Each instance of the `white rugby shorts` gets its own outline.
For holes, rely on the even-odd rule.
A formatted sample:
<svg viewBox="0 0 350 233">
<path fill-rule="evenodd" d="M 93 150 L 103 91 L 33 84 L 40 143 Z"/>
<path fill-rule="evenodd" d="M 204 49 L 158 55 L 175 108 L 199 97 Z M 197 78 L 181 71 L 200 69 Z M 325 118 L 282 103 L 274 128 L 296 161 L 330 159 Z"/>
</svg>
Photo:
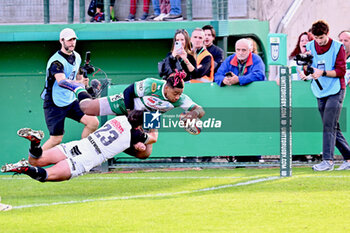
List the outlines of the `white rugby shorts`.
<svg viewBox="0 0 350 233">
<path fill-rule="evenodd" d="M 98 153 L 92 144 L 88 141 L 87 137 L 83 139 L 78 141 L 67 142 L 69 143 L 60 144 L 58 147 L 67 157 L 66 161 L 68 162 L 70 168 L 71 174 L 71 178 L 78 177 L 76 176 L 82 175 L 88 172 L 93 168 L 103 163 L 105 160 L 102 154 Z"/>
</svg>

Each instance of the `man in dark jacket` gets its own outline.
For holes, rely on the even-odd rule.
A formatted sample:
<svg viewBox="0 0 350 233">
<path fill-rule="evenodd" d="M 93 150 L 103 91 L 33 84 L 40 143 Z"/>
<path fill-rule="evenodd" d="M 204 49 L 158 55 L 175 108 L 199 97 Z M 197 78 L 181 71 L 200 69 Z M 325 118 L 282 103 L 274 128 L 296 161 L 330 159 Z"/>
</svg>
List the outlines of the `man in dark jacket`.
<svg viewBox="0 0 350 233">
<path fill-rule="evenodd" d="M 205 35 L 204 40 L 204 45 L 205 45 L 207 50 L 211 53 L 214 59 L 214 67 L 215 65 L 214 72 L 216 72 L 217 71 L 221 64 L 224 60 L 224 51 L 219 47 L 213 44 L 214 41 L 216 37 L 216 33 L 214 28 L 210 25 L 204 25 L 206 26 L 202 27 L 203 30 Z"/>
</svg>

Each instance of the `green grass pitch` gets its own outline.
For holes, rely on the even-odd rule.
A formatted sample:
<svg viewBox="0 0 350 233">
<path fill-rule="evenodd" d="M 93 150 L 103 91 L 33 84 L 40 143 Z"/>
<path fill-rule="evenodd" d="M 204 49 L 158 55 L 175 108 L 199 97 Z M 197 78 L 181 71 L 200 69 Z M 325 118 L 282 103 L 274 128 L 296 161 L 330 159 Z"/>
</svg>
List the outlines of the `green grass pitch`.
<svg viewBox="0 0 350 233">
<path fill-rule="evenodd" d="M 24 176 L 16 176 L 4 175 L 0 176 L 0 194 L 2 202 L 13 206 L 12 211 L 0 212 L 0 232 L 10 233 L 15 232 L 75 232 L 222 232 L 350 232 L 350 171 L 339 171 L 316 173 L 310 168 L 294 168 L 292 177 L 280 178 L 278 168 L 250 169 L 210 169 L 167 172 L 163 171 L 126 173 L 90 174 L 60 183 L 40 183 Z"/>
</svg>

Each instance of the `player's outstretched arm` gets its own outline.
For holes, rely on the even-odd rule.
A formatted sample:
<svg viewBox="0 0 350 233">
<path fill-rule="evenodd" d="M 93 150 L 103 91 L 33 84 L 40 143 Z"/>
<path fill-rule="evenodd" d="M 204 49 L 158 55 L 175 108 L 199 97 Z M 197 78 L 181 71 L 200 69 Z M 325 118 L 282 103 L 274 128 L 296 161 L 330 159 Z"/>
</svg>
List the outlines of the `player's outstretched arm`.
<svg viewBox="0 0 350 233">
<path fill-rule="evenodd" d="M 140 142 L 134 144 L 134 150 L 125 151 L 126 153 L 131 155 L 139 159 L 146 159 L 151 155 L 153 147 L 153 144 L 157 142 L 158 137 L 158 133 L 157 129 L 151 129 L 147 134 L 147 139 L 144 143 Z"/>
<path fill-rule="evenodd" d="M 157 142 L 158 136 L 158 130 L 156 129 L 149 129 L 151 130 L 147 133 L 148 137 L 147 141 L 144 143 L 147 145 L 152 144 Z"/>
<path fill-rule="evenodd" d="M 205 112 L 201 106 L 197 105 L 195 105 L 190 111 L 189 109 L 188 116 L 188 117 L 192 119 L 195 118 L 202 118 L 205 114 Z"/>
</svg>

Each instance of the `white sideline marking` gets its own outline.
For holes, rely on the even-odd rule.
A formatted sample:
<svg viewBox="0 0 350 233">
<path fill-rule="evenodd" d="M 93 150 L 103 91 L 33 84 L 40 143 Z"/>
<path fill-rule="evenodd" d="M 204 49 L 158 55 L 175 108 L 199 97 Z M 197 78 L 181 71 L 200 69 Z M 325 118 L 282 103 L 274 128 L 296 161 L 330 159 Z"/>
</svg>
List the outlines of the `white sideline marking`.
<svg viewBox="0 0 350 233">
<path fill-rule="evenodd" d="M 80 180 L 114 180 L 112 179 L 119 180 L 126 180 L 130 179 L 131 180 L 135 179 L 146 180 L 150 179 L 151 180 L 173 179 L 238 179 L 247 178 L 246 176 L 235 176 L 231 177 L 223 176 L 222 177 L 218 176 L 199 176 L 195 177 L 191 176 L 190 177 L 182 176 L 177 176 L 171 177 L 173 176 L 155 177 L 92 177 L 80 176 L 80 177 L 75 179 L 75 180 L 79 179 Z M 350 178 L 350 175 L 339 175 L 335 176 L 329 175 L 319 175 L 315 174 L 314 176 L 312 175 L 294 175 L 290 178 Z M 1 177 L 0 175 L 0 180 L 31 180 L 31 178 L 29 177 Z M 262 176 L 252 176 L 248 178 L 260 178 Z"/>
<path fill-rule="evenodd" d="M 77 201 L 56 202 L 52 203 L 48 203 L 34 204 L 28 205 L 14 206 L 13 209 L 18 209 L 35 207 L 48 206 L 67 204 L 71 204 L 82 203 L 100 201 L 121 200 L 135 199 L 138 198 L 156 197 L 173 196 L 173 195 L 186 194 L 216 190 L 233 187 L 238 186 L 242 186 L 273 180 L 280 179 L 280 177 L 274 176 L 273 177 L 261 178 L 262 179 L 251 180 L 246 182 L 242 182 L 235 184 L 231 184 L 214 187 L 204 188 L 202 189 L 182 191 L 170 193 L 147 194 L 143 195 L 128 196 L 120 197 L 103 198 L 95 199 L 89 199 Z"/>
<path fill-rule="evenodd" d="M 172 177 L 167 176 L 161 177 L 90 177 L 82 176 L 77 179 L 84 180 L 125 180 L 131 180 L 135 179 L 146 180 L 152 180 L 173 179 L 237 179 L 248 178 L 245 176 L 240 176 L 228 177 L 222 176 L 224 177 L 216 176 L 200 176 L 196 177 L 190 176 L 192 177 L 180 176 Z M 294 175 L 290 178 L 350 178 L 350 176 L 342 175 L 335 176 L 327 175 L 314 175 L 316 176 L 308 175 Z M 31 178 L 27 177 L 0 177 L 0 180 L 14 180 L 12 179 L 21 180 L 31 180 Z M 253 177 L 248 177 L 251 178 L 259 178 L 262 176 L 251 176 Z"/>
<path fill-rule="evenodd" d="M 173 177 L 169 176 L 163 177 L 87 177 L 81 176 L 83 177 L 79 177 L 79 180 L 116 180 L 121 179 L 119 180 L 127 179 L 125 180 L 132 179 L 148 179 L 152 180 L 163 179 L 236 179 L 249 178 L 246 176 L 238 176 L 232 177 L 222 176 L 224 177 L 216 176 L 204 176 L 194 177 L 192 176 L 188 177 L 184 176 L 180 177 L 181 176 Z M 27 177 L 18 177 L 14 178 L 10 177 L 5 177 L 1 178 L 0 176 L 0 180 L 8 180 L 17 179 L 24 180 L 26 179 L 31 180 L 31 178 Z M 251 178 L 259 178 L 262 176 L 251 176 L 253 177 L 248 177 Z"/>
<path fill-rule="evenodd" d="M 149 179 L 153 180 L 162 179 L 234 179 L 247 178 L 246 176 L 226 177 L 212 176 L 208 176 L 192 177 L 194 176 L 188 177 L 184 176 L 180 177 L 179 176 L 175 177 L 86 177 L 82 179 L 95 180 L 103 179 L 101 180 L 108 179 Z M 258 178 L 262 176 L 255 176 L 253 177 L 249 177 L 252 178 Z"/>
</svg>

